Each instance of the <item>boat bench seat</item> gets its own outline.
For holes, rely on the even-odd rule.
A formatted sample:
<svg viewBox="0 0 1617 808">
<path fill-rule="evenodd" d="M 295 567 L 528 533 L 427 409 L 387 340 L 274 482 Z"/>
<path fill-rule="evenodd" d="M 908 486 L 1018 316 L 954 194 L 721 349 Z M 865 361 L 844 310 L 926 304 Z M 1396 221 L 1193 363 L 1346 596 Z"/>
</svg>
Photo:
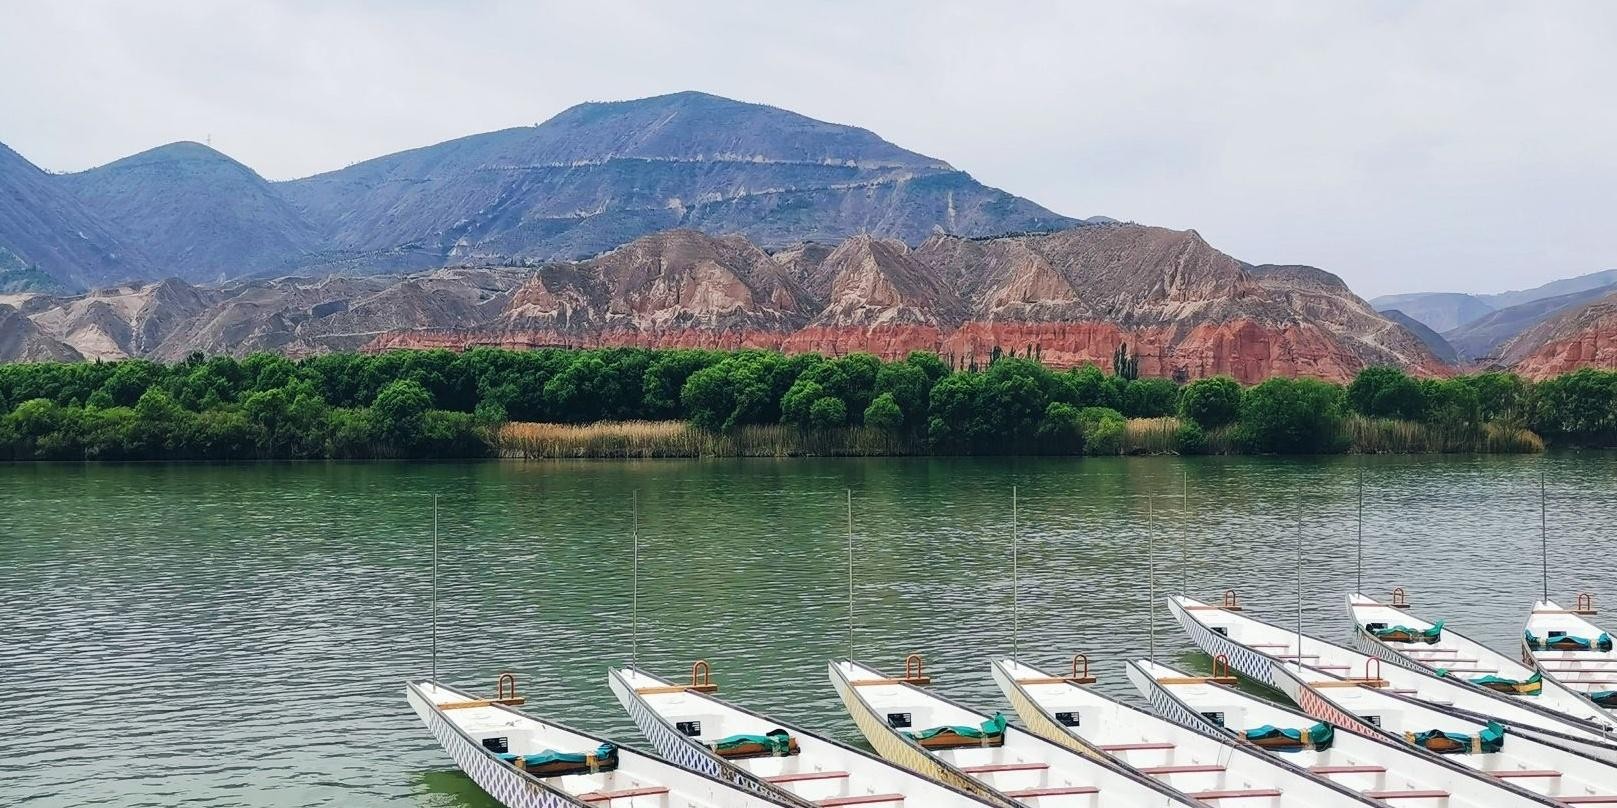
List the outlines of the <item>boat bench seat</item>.
<svg viewBox="0 0 1617 808">
<path fill-rule="evenodd" d="M 1342 765 L 1338 766 L 1316 766 L 1309 769 L 1312 773 L 1325 775 L 1334 774 L 1365 773 L 1372 774 L 1382 774 L 1387 772 L 1386 767 L 1375 765 Z"/>
<path fill-rule="evenodd" d="M 1221 790 L 1197 792 L 1188 795 L 1194 798 L 1205 801 L 1210 800 L 1251 798 L 1261 797 L 1266 798 L 1283 796 L 1283 792 L 1277 789 L 1238 789 L 1234 790 Z"/>
<path fill-rule="evenodd" d="M 1199 773 L 1222 772 L 1226 770 L 1225 766 L 1213 764 L 1204 764 L 1200 765 L 1177 765 L 1153 767 L 1143 767 L 1138 769 L 1141 773 L 1154 776 L 1159 775 L 1185 773 Z"/>
<path fill-rule="evenodd" d="M 1092 786 L 1070 786 L 1068 787 L 1056 787 L 1038 788 L 1004 792 L 1006 796 L 1017 799 L 1050 796 L 1093 794 L 1099 793 L 1099 788 Z"/>
<path fill-rule="evenodd" d="M 1547 778 L 1562 777 L 1562 772 L 1551 770 L 1512 770 L 1510 771 L 1501 771 L 1487 772 L 1497 778 L 1509 779 L 1510 778 Z"/>
<path fill-rule="evenodd" d="M 787 783 L 829 779 L 842 779 L 850 777 L 850 773 L 845 771 L 815 771 L 811 772 L 791 773 L 769 776 L 761 778 L 770 783 Z"/>
<path fill-rule="evenodd" d="M 814 805 L 823 806 L 844 806 L 879 803 L 901 802 L 905 799 L 905 795 L 896 793 L 889 793 L 885 794 L 872 794 L 835 797 L 817 801 Z"/>
<path fill-rule="evenodd" d="M 1166 742 L 1145 742 L 1141 743 L 1131 743 L 1103 745 L 1099 748 L 1106 752 L 1117 752 L 1143 750 L 1171 750 L 1175 748 L 1175 744 Z"/>
<path fill-rule="evenodd" d="M 1560 802 L 1568 804 L 1617 804 L 1617 795 L 1581 795 L 1579 796 L 1557 796 L 1552 798 Z"/>
<path fill-rule="evenodd" d="M 1388 791 L 1369 791 L 1363 792 L 1364 796 L 1374 799 L 1386 800 L 1401 799 L 1445 799 L 1451 796 L 1449 792 L 1440 790 L 1390 790 Z"/>
<path fill-rule="evenodd" d="M 617 799 L 644 796 L 660 795 L 669 793 L 669 789 L 665 787 L 655 786 L 632 788 L 613 791 L 596 791 L 580 795 L 578 799 L 584 802 L 609 802 Z"/>
<path fill-rule="evenodd" d="M 996 764 L 962 767 L 961 771 L 967 774 L 981 774 L 1014 771 L 1021 771 L 1044 770 L 1049 768 L 1048 764 L 1040 762 L 1031 762 L 1027 763 Z"/>
</svg>

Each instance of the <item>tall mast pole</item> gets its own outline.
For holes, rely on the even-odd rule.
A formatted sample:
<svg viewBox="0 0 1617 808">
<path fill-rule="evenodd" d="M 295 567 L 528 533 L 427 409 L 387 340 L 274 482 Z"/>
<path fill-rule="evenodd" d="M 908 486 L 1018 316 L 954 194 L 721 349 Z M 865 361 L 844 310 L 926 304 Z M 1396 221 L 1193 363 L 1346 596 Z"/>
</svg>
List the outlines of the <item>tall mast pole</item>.
<svg viewBox="0 0 1617 808">
<path fill-rule="evenodd" d="M 637 667 L 638 663 L 638 584 L 639 562 L 638 509 L 638 489 L 632 491 L 632 562 L 633 566 L 632 579 L 631 647 L 631 667 Z"/>
<path fill-rule="evenodd" d="M 1548 603 L 1548 553 L 1547 530 L 1547 496 L 1544 472 L 1541 470 L 1540 476 L 1541 492 L 1541 551 L 1542 565 L 1543 601 Z"/>
<path fill-rule="evenodd" d="M 849 656 L 850 662 L 856 657 L 855 650 L 855 589 L 854 585 L 855 551 L 851 488 L 846 490 L 848 555 L 848 631 Z"/>
<path fill-rule="evenodd" d="M 1154 619 L 1155 599 L 1154 576 L 1154 495 L 1148 495 L 1148 591 L 1149 595 L 1148 610 L 1149 659 L 1155 665 L 1155 623 Z"/>
<path fill-rule="evenodd" d="M 1012 491 L 1012 540 L 1013 584 L 1013 661 L 1019 657 L 1019 544 L 1017 487 L 1013 484 Z"/>
<path fill-rule="evenodd" d="M 1362 582 L 1363 566 L 1363 510 L 1364 478 L 1362 464 L 1358 470 L 1358 495 L 1357 518 L 1357 563 L 1356 594 L 1362 594 L 1364 590 Z"/>
<path fill-rule="evenodd" d="M 431 626 L 431 677 L 436 683 L 437 617 L 438 588 L 437 584 L 438 572 L 438 495 L 434 494 L 433 499 L 432 567 Z"/>
</svg>

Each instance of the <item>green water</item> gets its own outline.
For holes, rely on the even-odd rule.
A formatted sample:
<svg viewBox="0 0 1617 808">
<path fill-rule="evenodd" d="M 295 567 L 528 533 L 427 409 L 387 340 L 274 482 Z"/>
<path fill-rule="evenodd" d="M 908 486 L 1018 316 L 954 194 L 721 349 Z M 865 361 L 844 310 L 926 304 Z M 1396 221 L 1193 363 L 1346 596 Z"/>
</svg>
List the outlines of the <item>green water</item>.
<svg viewBox="0 0 1617 808">
<path fill-rule="evenodd" d="M 428 675 L 432 495 L 440 499 L 439 679 L 488 691 L 498 671 L 515 671 L 532 710 L 580 727 L 643 743 L 604 685 L 604 669 L 631 656 L 631 496 L 640 493 L 642 550 L 638 654 L 643 667 L 679 677 L 696 657 L 710 660 L 727 698 L 849 740 L 858 736 L 825 679 L 826 659 L 849 654 L 846 489 L 852 489 L 857 558 L 855 655 L 888 668 L 919 650 L 943 692 L 993 710 L 1004 706 L 985 666 L 1012 646 L 1011 485 L 1020 497 L 1020 645 L 1023 658 L 1052 665 L 1085 651 L 1110 692 L 1131 694 L 1118 661 L 1148 651 L 1148 543 L 1155 544 L 1156 588 L 1210 597 L 1234 587 L 1255 616 L 1297 619 L 1296 511 L 1303 511 L 1305 628 L 1346 639 L 1342 599 L 1355 584 L 1356 469 L 1365 467 L 1365 590 L 1409 587 L 1419 611 L 1508 651 L 1540 586 L 1538 472 L 1548 473 L 1553 593 L 1617 597 L 1606 527 L 1616 521 L 1617 456 L 1344 459 L 758 460 L 552 463 L 0 466 L 0 804 L 159 806 L 491 805 L 421 728 L 402 698 L 403 680 Z M 1157 608 L 1157 657 L 1200 666 L 1182 634 Z M 1181 509 L 1181 480 L 1189 486 L 1192 518 Z"/>
</svg>

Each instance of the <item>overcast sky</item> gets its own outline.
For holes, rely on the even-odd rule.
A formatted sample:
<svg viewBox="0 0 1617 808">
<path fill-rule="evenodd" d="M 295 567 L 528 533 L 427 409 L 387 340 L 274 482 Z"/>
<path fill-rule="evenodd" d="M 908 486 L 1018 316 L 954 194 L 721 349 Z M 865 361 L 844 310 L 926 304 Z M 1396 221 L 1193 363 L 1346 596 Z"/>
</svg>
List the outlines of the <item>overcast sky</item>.
<svg viewBox="0 0 1617 808">
<path fill-rule="evenodd" d="M 151 0 L 137 3 L 0 0 L 0 140 L 48 170 L 79 170 L 172 140 L 205 140 L 272 179 L 293 178 L 465 134 L 540 121 L 573 104 L 697 89 L 868 128 L 904 147 L 946 160 L 986 182 L 1075 217 L 1097 214 L 1199 232 L 1216 246 L 1248 262 L 1309 263 L 1337 272 L 1364 295 L 1421 290 L 1501 291 L 1617 265 L 1617 3 L 1321 2 L 891 3 L 524 2 Z"/>
</svg>

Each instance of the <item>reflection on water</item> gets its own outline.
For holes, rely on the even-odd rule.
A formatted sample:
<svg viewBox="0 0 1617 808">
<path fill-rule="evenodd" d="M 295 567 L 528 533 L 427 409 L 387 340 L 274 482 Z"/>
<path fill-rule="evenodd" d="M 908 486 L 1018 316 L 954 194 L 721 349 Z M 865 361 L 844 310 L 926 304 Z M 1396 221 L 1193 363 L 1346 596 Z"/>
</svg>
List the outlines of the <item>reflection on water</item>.
<svg viewBox="0 0 1617 808">
<path fill-rule="evenodd" d="M 1419 611 L 1509 651 L 1539 585 L 1537 472 L 1548 473 L 1556 593 L 1617 597 L 1601 527 L 1613 523 L 1617 455 L 1335 459 L 759 460 L 554 463 L 0 466 L 0 630 L 0 755 L 0 793 L 29 805 L 492 805 L 450 762 L 404 705 L 402 680 L 429 672 L 431 495 L 441 495 L 439 678 L 484 691 L 501 670 L 516 671 L 532 710 L 643 746 L 603 683 L 605 669 L 630 655 L 630 494 L 640 492 L 642 542 L 639 661 L 651 670 L 681 677 L 696 657 L 711 660 L 726 697 L 850 740 L 859 737 L 825 680 L 825 660 L 849 654 L 845 488 L 855 492 L 857 614 L 852 653 L 887 668 L 919 650 L 942 691 L 987 708 L 1004 708 L 985 663 L 1011 647 L 1010 486 L 1021 499 L 1020 645 L 1027 660 L 1058 667 L 1075 652 L 1088 653 L 1108 692 L 1130 693 L 1118 661 L 1143 652 L 1150 633 L 1147 547 L 1153 545 L 1158 595 L 1182 588 L 1209 599 L 1232 587 L 1252 613 L 1291 623 L 1297 611 L 1296 512 L 1304 514 L 1304 627 L 1337 638 L 1349 637 L 1342 599 L 1354 585 L 1356 472 L 1365 467 L 1365 588 L 1374 594 L 1408 586 Z M 1202 666 L 1164 609 L 1154 611 L 1159 658 Z M 1187 486 L 1192 513 L 1187 519 L 1178 495 Z"/>
</svg>

